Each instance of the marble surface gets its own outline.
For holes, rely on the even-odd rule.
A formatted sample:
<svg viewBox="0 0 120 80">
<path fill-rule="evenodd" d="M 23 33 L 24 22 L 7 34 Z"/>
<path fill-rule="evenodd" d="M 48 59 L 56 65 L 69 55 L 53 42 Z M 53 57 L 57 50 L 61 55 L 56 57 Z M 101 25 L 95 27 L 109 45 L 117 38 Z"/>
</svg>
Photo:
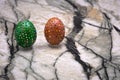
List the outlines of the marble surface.
<svg viewBox="0 0 120 80">
<path fill-rule="evenodd" d="M 120 4 L 120 0 L 0 0 L 0 80 L 120 80 L 120 26 L 120 9 L 119 11 Z M 37 31 L 37 37 L 36 41 L 33 46 L 27 49 L 24 49 L 17 45 L 16 41 L 14 37 L 14 30 L 17 23 L 24 19 L 28 19 L 33 22 Z M 57 46 L 53 46 L 49 45 L 44 36 L 44 31 L 45 23 L 52 17 L 56 17 L 60 18 L 63 22 L 65 26 L 65 37 L 63 41 Z"/>
</svg>

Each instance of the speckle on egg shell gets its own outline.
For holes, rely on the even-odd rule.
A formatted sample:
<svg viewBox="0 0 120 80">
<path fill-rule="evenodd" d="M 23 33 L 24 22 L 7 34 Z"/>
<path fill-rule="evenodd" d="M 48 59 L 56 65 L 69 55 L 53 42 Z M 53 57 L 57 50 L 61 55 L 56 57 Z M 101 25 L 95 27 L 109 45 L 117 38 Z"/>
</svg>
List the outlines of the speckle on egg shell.
<svg viewBox="0 0 120 80">
<path fill-rule="evenodd" d="M 31 24 L 33 23 L 28 20 L 24 20 L 22 21 L 21 21 L 16 25 L 15 30 L 15 38 L 17 42 L 18 45 L 24 48 L 26 48 L 31 47 L 34 43 L 36 39 L 37 35 L 36 34 L 36 30 L 33 24 Z"/>
</svg>

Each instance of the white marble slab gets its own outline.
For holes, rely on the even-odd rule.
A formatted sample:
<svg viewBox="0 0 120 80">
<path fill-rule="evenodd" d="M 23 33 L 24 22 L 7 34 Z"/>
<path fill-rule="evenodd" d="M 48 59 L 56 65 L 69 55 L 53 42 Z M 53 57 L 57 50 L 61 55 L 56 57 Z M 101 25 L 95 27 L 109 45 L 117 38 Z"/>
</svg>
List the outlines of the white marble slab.
<svg viewBox="0 0 120 80">
<path fill-rule="evenodd" d="M 119 28 L 120 21 L 119 17 L 120 17 L 119 9 L 120 5 L 120 0 L 103 0 L 105 1 L 99 0 L 0 0 L 0 80 L 120 80 L 120 53 L 119 55 L 120 47 L 120 26 Z M 36 41 L 32 47 L 25 49 L 21 48 L 16 42 L 14 35 L 14 29 L 17 23 L 24 19 L 29 19 L 34 25 L 37 31 L 37 37 Z M 52 17 L 57 17 L 61 19 L 65 26 L 65 37 L 61 43 L 57 46 L 53 46 L 48 43 L 45 38 L 44 33 L 44 29 L 46 22 Z"/>
</svg>

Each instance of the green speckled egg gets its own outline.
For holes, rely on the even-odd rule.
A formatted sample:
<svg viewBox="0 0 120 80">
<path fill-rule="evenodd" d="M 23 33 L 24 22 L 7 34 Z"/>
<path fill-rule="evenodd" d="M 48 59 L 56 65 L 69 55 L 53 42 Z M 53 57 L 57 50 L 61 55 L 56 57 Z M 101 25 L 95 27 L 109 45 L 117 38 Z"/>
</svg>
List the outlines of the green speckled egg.
<svg viewBox="0 0 120 80">
<path fill-rule="evenodd" d="M 22 21 L 21 21 L 16 25 L 15 30 L 15 37 L 18 45 L 24 48 L 27 48 L 33 45 L 36 39 L 36 30 L 33 24 L 31 24 L 33 23 L 28 20 L 24 20 Z"/>
</svg>

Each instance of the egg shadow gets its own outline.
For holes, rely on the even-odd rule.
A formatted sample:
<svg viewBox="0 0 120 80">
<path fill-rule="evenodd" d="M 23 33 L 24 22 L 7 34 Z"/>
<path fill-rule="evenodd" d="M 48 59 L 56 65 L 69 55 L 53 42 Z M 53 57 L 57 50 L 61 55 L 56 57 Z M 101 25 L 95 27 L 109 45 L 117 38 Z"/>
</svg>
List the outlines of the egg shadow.
<svg viewBox="0 0 120 80">
<path fill-rule="evenodd" d="M 58 49 L 62 47 L 62 44 L 54 45 L 49 44 L 47 45 L 51 48 Z"/>
<path fill-rule="evenodd" d="M 24 51 L 29 51 L 33 50 L 33 47 L 32 46 L 27 48 L 22 48 L 24 47 L 19 46 L 19 50 Z"/>
</svg>

